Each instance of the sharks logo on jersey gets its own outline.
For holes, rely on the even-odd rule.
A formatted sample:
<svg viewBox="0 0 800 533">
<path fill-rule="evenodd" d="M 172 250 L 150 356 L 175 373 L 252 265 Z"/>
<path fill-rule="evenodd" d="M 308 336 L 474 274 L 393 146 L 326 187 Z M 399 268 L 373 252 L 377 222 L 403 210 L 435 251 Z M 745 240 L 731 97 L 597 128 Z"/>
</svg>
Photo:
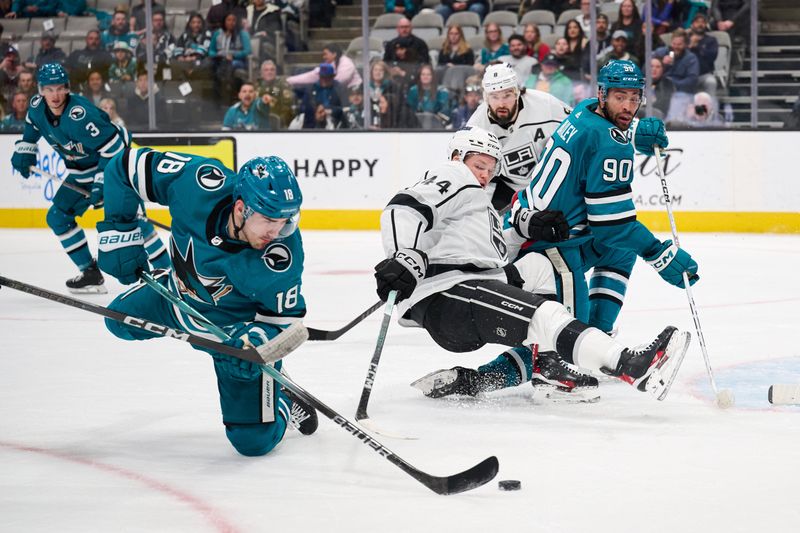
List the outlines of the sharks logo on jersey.
<svg viewBox="0 0 800 533">
<path fill-rule="evenodd" d="M 611 138 L 616 142 L 623 145 L 628 144 L 628 138 L 624 132 L 615 127 L 611 127 L 613 128 L 609 128 Z"/>
<path fill-rule="evenodd" d="M 83 107 L 79 106 L 75 106 L 69 110 L 69 117 L 75 121 L 79 121 L 83 119 L 86 115 L 86 111 Z"/>
<path fill-rule="evenodd" d="M 206 277 L 198 272 L 195 262 L 193 240 L 189 237 L 189 242 L 185 253 L 181 252 L 172 238 L 170 245 L 170 253 L 172 257 L 174 268 L 174 272 L 177 278 L 180 292 L 195 300 L 216 306 L 218 301 L 232 290 L 232 286 L 224 284 L 226 277 Z"/>
<path fill-rule="evenodd" d="M 280 243 L 273 243 L 267 247 L 262 257 L 263 261 L 269 269 L 278 272 L 285 272 L 292 266 L 292 254 L 288 247 Z"/>
<path fill-rule="evenodd" d="M 42 100 L 42 96 L 40 95 L 36 95 L 30 99 L 30 107 L 35 108 L 40 104 Z"/>
<path fill-rule="evenodd" d="M 63 145 L 53 143 L 60 147 L 61 154 L 63 158 L 69 161 L 74 161 L 83 159 L 89 156 L 84 149 L 83 144 L 79 142 L 70 141 Z"/>
<path fill-rule="evenodd" d="M 218 167 L 211 165 L 202 165 L 197 169 L 196 176 L 197 182 L 204 190 L 213 191 L 220 189 L 224 185 L 225 179 L 225 175 Z"/>
</svg>

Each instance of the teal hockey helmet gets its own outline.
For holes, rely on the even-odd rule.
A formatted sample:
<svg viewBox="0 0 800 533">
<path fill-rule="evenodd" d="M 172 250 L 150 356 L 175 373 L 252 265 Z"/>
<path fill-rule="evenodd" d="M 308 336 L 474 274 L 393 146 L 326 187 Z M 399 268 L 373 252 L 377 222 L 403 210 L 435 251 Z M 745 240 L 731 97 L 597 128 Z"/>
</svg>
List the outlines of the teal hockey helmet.
<svg viewBox="0 0 800 533">
<path fill-rule="evenodd" d="M 270 218 L 285 218 L 289 219 L 280 236 L 285 237 L 292 233 L 296 227 L 302 202 L 302 194 L 296 176 L 282 158 L 275 156 L 253 158 L 245 163 L 238 173 L 234 193 L 235 200 L 241 198 L 245 205 L 245 219 L 254 212 Z"/>
<path fill-rule="evenodd" d="M 37 80 L 40 87 L 51 85 L 64 85 L 69 86 L 69 78 L 66 70 L 60 63 L 49 63 L 41 65 L 37 72 Z"/>
<path fill-rule="evenodd" d="M 643 92 L 645 85 L 645 79 L 641 71 L 637 65 L 631 61 L 627 60 L 613 60 L 603 66 L 598 75 L 598 87 L 605 98 L 608 94 L 608 90 L 616 88 L 623 89 L 637 89 Z"/>
</svg>

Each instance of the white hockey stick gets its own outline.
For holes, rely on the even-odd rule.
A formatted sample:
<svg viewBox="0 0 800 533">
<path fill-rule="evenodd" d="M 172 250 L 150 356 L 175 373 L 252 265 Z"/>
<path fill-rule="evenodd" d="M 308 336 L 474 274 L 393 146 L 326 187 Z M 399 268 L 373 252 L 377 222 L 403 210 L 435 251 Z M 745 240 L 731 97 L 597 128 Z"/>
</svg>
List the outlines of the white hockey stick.
<svg viewBox="0 0 800 533">
<path fill-rule="evenodd" d="M 692 293 L 687 273 L 683 272 L 683 279 L 688 301 L 705 365 L 712 389 L 714 393 L 717 407 L 726 408 L 731 407 L 734 403 L 734 398 L 733 391 L 729 389 L 719 390 L 716 384 L 699 319 L 695 302 Z M 676 224 L 672 212 L 671 199 L 663 168 L 662 154 L 660 147 L 654 145 L 657 172 L 660 179 L 673 238 L 675 246 L 680 247 Z"/>
</svg>

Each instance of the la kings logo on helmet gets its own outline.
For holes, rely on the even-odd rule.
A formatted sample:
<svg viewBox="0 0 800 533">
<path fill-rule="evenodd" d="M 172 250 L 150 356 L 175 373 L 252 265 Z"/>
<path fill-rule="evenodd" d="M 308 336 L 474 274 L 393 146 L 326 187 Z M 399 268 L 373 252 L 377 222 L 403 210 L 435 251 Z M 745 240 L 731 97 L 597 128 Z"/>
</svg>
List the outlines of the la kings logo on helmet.
<svg viewBox="0 0 800 533">
<path fill-rule="evenodd" d="M 278 272 L 285 272 L 292 266 L 292 254 L 288 247 L 280 243 L 273 243 L 267 247 L 262 257 L 263 261 L 269 269 Z"/>
<path fill-rule="evenodd" d="M 197 169 L 196 178 L 199 185 L 204 189 L 210 191 L 214 191 L 220 189 L 223 185 L 225 181 L 225 175 L 218 167 L 211 165 L 202 165 Z"/>
</svg>

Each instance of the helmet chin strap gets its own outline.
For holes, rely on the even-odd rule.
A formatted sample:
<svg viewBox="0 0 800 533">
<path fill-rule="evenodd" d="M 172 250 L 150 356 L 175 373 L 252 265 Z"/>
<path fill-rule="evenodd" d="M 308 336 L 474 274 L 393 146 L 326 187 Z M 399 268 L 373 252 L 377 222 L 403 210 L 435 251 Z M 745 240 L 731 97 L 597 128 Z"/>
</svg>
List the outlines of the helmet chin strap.
<svg viewBox="0 0 800 533">
<path fill-rule="evenodd" d="M 233 237 L 237 240 L 243 240 L 238 237 L 240 232 L 244 227 L 246 223 L 247 219 L 253 212 L 251 208 L 245 206 L 242 215 L 242 221 L 241 225 L 237 225 L 235 221 L 235 203 L 234 208 L 231 213 L 231 222 L 233 227 L 234 233 Z"/>
</svg>

